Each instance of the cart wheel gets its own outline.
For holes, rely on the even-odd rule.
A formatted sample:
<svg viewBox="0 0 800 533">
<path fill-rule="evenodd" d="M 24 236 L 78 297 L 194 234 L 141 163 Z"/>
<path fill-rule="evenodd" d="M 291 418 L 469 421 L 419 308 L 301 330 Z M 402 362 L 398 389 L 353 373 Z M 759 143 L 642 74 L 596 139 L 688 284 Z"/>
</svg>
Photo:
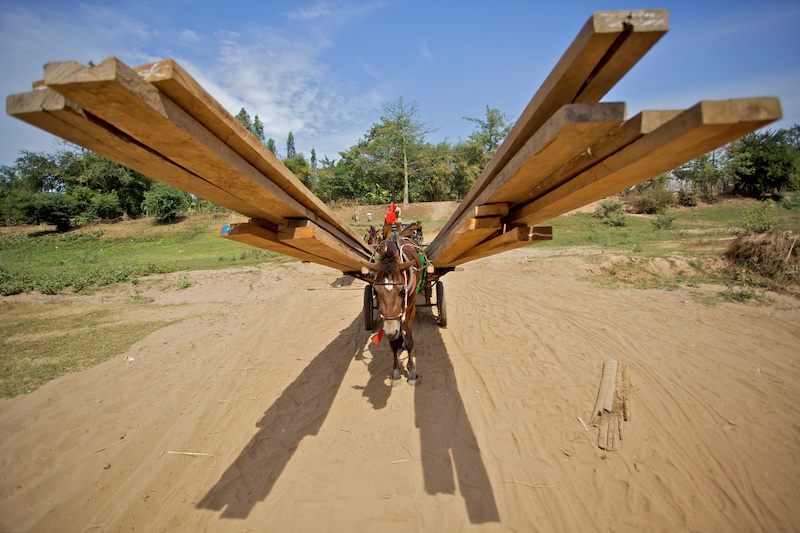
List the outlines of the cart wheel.
<svg viewBox="0 0 800 533">
<path fill-rule="evenodd" d="M 447 327 L 447 319 L 446 306 L 443 283 L 440 281 L 436 281 L 436 299 L 437 303 L 438 315 L 437 322 L 439 326 L 443 327 Z"/>
<path fill-rule="evenodd" d="M 364 308 L 363 310 L 364 326 L 366 330 L 371 331 L 374 325 L 373 302 L 373 288 L 371 284 L 368 284 L 364 290 Z"/>
</svg>

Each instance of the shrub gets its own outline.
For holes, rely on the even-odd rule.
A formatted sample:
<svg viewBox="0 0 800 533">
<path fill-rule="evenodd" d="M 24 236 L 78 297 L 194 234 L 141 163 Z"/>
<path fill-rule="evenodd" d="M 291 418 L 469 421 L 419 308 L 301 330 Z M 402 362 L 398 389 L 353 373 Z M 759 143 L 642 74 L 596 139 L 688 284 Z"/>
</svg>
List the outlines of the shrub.
<svg viewBox="0 0 800 533">
<path fill-rule="evenodd" d="M 695 207 L 698 203 L 699 195 L 695 189 L 691 188 L 692 189 L 683 189 L 678 192 L 677 199 L 679 205 L 687 207 Z"/>
<path fill-rule="evenodd" d="M 740 223 L 740 227 L 752 233 L 762 233 L 772 231 L 777 227 L 778 221 L 774 211 L 774 203 L 770 201 L 765 201 L 756 206 L 744 210 L 741 216 Z"/>
<path fill-rule="evenodd" d="M 657 184 L 650 187 L 644 191 L 629 198 L 628 202 L 636 213 L 649 214 L 654 214 L 663 212 L 666 208 L 674 203 L 674 194 L 662 185 Z"/>
<path fill-rule="evenodd" d="M 174 219 L 188 208 L 189 202 L 189 198 L 187 194 L 172 187 L 164 184 L 157 184 L 150 190 L 146 192 L 144 196 L 143 207 L 148 214 L 154 217 L 159 221 L 170 221 Z"/>
<path fill-rule="evenodd" d="M 786 197 L 782 198 L 780 204 L 784 209 L 791 210 L 800 210 L 800 190 L 793 193 L 792 198 Z"/>
<path fill-rule="evenodd" d="M 600 219 L 606 224 L 610 226 L 617 227 L 625 226 L 626 222 L 625 218 L 626 216 L 623 208 L 623 204 L 620 200 L 612 199 L 601 201 L 593 214 L 594 217 Z"/>
<path fill-rule="evenodd" d="M 655 231 L 662 230 L 668 230 L 673 228 L 673 224 L 676 218 L 674 214 L 666 213 L 659 213 L 650 221 Z"/>
<path fill-rule="evenodd" d="M 798 246 L 798 239 L 789 232 L 768 231 L 763 233 L 741 236 L 731 243 L 726 255 L 732 264 L 732 272 L 739 282 L 745 276 L 754 276 L 762 280 L 767 280 L 785 288 L 793 285 L 796 289 L 800 284 L 800 251 Z"/>
<path fill-rule="evenodd" d="M 119 218 L 123 215 L 123 209 L 116 191 L 109 194 L 97 194 L 92 200 L 90 210 L 91 216 L 105 220 L 111 220 Z"/>
</svg>

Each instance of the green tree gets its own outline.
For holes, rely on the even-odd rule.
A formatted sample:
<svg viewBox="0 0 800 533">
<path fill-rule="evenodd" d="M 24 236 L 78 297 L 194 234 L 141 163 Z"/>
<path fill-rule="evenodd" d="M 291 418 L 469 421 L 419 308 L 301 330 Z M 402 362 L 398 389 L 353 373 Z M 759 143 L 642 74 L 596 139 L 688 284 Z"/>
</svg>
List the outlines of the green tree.
<svg viewBox="0 0 800 533">
<path fill-rule="evenodd" d="M 243 107 L 235 117 L 237 121 L 239 121 L 247 130 L 252 132 L 253 127 L 253 123 L 251 118 L 247 110 Z"/>
<path fill-rule="evenodd" d="M 290 131 L 287 136 L 286 149 L 286 159 L 290 159 L 294 157 L 296 153 L 294 136 L 292 131 Z"/>
<path fill-rule="evenodd" d="M 257 114 L 254 116 L 251 132 L 258 140 L 261 144 L 265 144 L 264 127 Z"/>
<path fill-rule="evenodd" d="M 188 208 L 190 199 L 188 194 L 163 183 L 159 183 L 145 194 L 143 205 L 146 212 L 160 221 L 169 221 L 173 220 L 181 214 Z"/>
<path fill-rule="evenodd" d="M 682 182 L 681 189 L 694 189 L 704 201 L 711 203 L 717 194 L 723 178 L 723 172 L 714 164 L 713 153 L 708 153 L 684 164 L 673 171 L 674 176 Z"/>
<path fill-rule="evenodd" d="M 476 123 L 478 128 L 469 136 L 470 140 L 481 146 L 487 162 L 494 154 L 512 128 L 514 123 L 509 116 L 494 108 L 490 108 L 487 104 L 485 119 L 462 117 L 466 120 Z"/>
<path fill-rule="evenodd" d="M 295 153 L 292 158 L 286 157 L 283 162 L 292 173 L 300 179 L 309 189 L 313 188 L 312 172 L 310 166 L 302 153 Z"/>
<path fill-rule="evenodd" d="M 776 131 L 755 132 L 744 136 L 727 147 L 728 159 L 726 170 L 733 179 L 735 192 L 756 198 L 768 195 L 776 195 L 787 190 L 796 190 L 800 184 L 800 154 L 790 140 L 790 134 L 786 129 Z"/>
<path fill-rule="evenodd" d="M 424 158 L 425 135 L 433 131 L 430 125 L 420 120 L 419 113 L 419 106 L 416 101 L 406 102 L 401 95 L 396 102 L 385 103 L 380 121 L 372 127 L 368 135 L 368 148 L 372 158 L 373 170 L 377 177 L 383 177 L 390 190 L 394 190 L 399 177 L 402 188 L 402 203 L 409 204 L 409 183 L 431 163 Z"/>
<path fill-rule="evenodd" d="M 266 143 L 266 146 L 273 154 L 277 156 L 278 154 L 275 140 L 273 138 L 269 138 Z"/>
</svg>

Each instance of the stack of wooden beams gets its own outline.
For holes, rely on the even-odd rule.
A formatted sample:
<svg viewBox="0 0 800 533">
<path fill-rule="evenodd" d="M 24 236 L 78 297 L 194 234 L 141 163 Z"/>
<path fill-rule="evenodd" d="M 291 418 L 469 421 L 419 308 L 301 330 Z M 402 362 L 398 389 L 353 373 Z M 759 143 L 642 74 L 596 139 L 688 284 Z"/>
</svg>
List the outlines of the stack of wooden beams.
<svg viewBox="0 0 800 533">
<path fill-rule="evenodd" d="M 643 111 L 628 120 L 625 104 L 598 102 L 668 30 L 668 13 L 664 10 L 599 12 L 590 17 L 535 95 L 455 213 L 427 249 L 439 275 L 469 261 L 552 238 L 551 228 L 536 224 L 641 183 L 782 117 L 779 102 L 775 97 L 701 102 L 685 111 Z M 7 113 L 163 182 L 250 217 L 248 222 L 222 227 L 221 236 L 355 274 L 370 253 L 360 237 L 334 215 L 288 169 L 174 61 L 165 60 L 131 69 L 112 56 L 97 66 L 87 67 L 71 61 L 46 64 L 44 81 L 34 82 L 34 91 L 7 97 Z"/>
<path fill-rule="evenodd" d="M 328 266 L 344 272 L 355 272 L 361 269 L 360 260 L 369 258 L 369 251 L 360 237 L 315 196 L 265 147 L 174 61 L 165 60 L 131 69 L 113 56 L 98 65 L 87 67 L 72 61 L 46 64 L 44 81 L 34 82 L 34 91 L 7 97 L 7 112 L 11 115 L 153 178 L 237 212 L 250 218 L 249 222 L 225 226 L 223 237 Z"/>
<path fill-rule="evenodd" d="M 461 204 L 428 248 L 428 255 L 438 269 L 446 269 L 489 255 L 551 238 L 551 228 L 534 225 L 646 181 L 780 118 L 781 108 L 777 98 L 753 98 L 718 101 L 704 101 L 685 111 L 643 111 L 628 120 L 625 104 L 598 102 L 668 30 L 668 13 L 664 10 L 599 12 L 593 15 L 584 26 L 535 95 Z"/>
</svg>

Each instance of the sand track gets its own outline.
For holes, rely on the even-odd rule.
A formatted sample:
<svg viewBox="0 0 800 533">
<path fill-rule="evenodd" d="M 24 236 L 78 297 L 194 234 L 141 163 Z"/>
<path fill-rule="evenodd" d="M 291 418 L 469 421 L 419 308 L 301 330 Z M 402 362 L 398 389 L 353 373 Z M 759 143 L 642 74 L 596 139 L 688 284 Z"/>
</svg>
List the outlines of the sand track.
<svg viewBox="0 0 800 533">
<path fill-rule="evenodd" d="M 702 307 L 681 291 L 599 289 L 580 277 L 587 266 L 577 257 L 527 259 L 524 250 L 473 263 L 445 277 L 450 327 L 440 330 L 427 310 L 420 311 L 415 336 L 422 387 L 388 387 L 391 353 L 386 341 L 374 346 L 361 321 L 362 282 L 335 287 L 336 272 L 302 263 L 187 274 L 193 285 L 182 291 L 139 285 L 140 295 L 156 299 L 145 310 L 180 321 L 147 337 L 121 356 L 82 373 L 59 378 L 28 395 L 0 402 L 0 531 L 244 531 L 390 531 L 427 530 L 552 531 L 667 530 L 788 531 L 800 529 L 798 408 L 800 397 L 800 311 L 797 305 L 769 306 L 734 304 Z M 603 362 L 610 357 L 629 365 L 634 411 L 617 452 L 599 450 L 594 427 L 587 433 L 576 417 L 589 421 Z M 69 297 L 68 304 L 98 307 L 130 298 L 127 287 L 97 295 Z"/>
</svg>

